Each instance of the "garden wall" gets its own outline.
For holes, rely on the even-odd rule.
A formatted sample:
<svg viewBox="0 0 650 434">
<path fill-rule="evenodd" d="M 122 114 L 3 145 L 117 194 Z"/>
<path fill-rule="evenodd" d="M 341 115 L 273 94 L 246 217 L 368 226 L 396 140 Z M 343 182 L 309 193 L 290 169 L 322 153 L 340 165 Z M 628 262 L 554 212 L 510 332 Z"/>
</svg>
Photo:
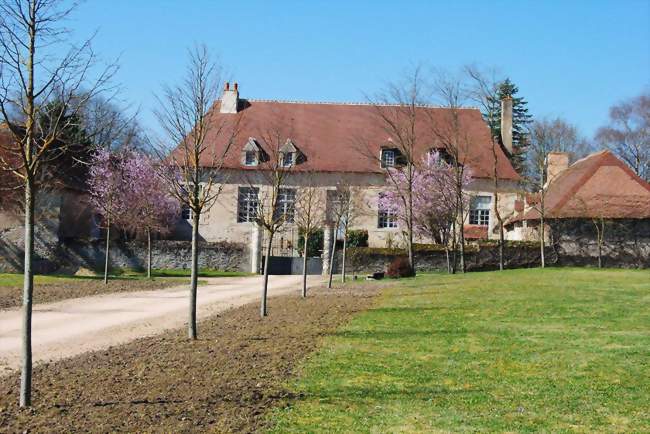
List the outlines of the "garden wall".
<svg viewBox="0 0 650 434">
<path fill-rule="evenodd" d="M 41 248 L 37 249 L 35 268 L 36 273 L 73 273 L 81 267 L 98 270 L 103 269 L 104 263 L 104 241 L 80 241 L 76 240 L 50 245 L 47 249 Z M 248 250 L 243 244 L 222 242 L 209 243 L 201 241 L 200 246 L 199 267 L 231 271 L 249 271 L 250 265 Z M 190 267 L 191 245 L 190 241 L 172 241 L 161 240 L 152 242 L 153 268 L 166 268 L 181 269 Z M 114 241 L 111 246 L 110 259 L 110 267 L 115 268 L 145 269 L 147 260 L 147 251 L 145 243 L 137 241 L 126 242 Z M 23 255 L 22 246 L 4 241 L 0 238 L 0 272 L 20 272 L 22 267 Z"/>
<path fill-rule="evenodd" d="M 616 236 L 615 228 L 610 228 L 611 233 L 603 246 L 603 267 L 634 268 L 650 268 L 650 227 L 638 227 L 634 236 Z M 551 246 L 545 248 L 545 261 L 548 266 L 577 266 L 598 267 L 598 253 L 597 242 L 584 234 L 586 227 L 578 225 L 573 232 L 565 228 L 562 233 Z M 405 250 L 368 248 L 348 248 L 346 264 L 347 270 L 350 274 L 362 274 L 385 270 L 394 259 L 405 254 Z M 538 267 L 541 263 L 539 244 L 532 242 L 509 242 L 504 251 L 505 268 L 521 268 Z M 499 249 L 493 242 L 480 245 L 469 245 L 466 249 L 466 271 L 483 271 L 499 269 Z M 415 254 L 417 271 L 446 271 L 447 264 L 445 250 L 418 249 Z M 340 249 L 335 256 L 335 271 L 340 273 L 341 255 Z"/>
<path fill-rule="evenodd" d="M 405 256 L 405 252 L 399 249 L 363 248 L 348 248 L 346 263 L 347 270 L 351 273 L 367 273 L 385 270 L 388 265 L 396 258 L 400 256 Z M 479 271 L 497 269 L 499 261 L 498 247 L 492 245 L 484 246 L 468 245 L 466 249 L 466 271 Z M 529 243 L 522 243 L 522 245 L 506 247 L 504 253 L 506 268 L 524 268 L 538 266 L 540 254 L 539 247 Z M 416 271 L 447 271 L 447 266 L 446 252 L 442 249 L 416 249 Z M 335 261 L 335 271 L 340 273 L 341 251 L 337 251 Z"/>
</svg>

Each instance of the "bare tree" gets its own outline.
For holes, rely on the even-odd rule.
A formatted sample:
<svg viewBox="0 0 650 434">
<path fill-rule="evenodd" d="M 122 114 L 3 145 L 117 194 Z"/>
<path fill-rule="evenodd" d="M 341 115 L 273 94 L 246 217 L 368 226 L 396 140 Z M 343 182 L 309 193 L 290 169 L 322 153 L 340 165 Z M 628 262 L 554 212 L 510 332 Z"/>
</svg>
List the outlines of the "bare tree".
<svg viewBox="0 0 650 434">
<path fill-rule="evenodd" d="M 347 245 L 347 233 L 350 222 L 354 217 L 354 189 L 348 182 L 340 181 L 334 190 L 328 190 L 327 205 L 327 219 L 329 223 L 334 229 L 328 274 L 328 288 L 332 288 L 332 284 L 334 269 L 334 261 L 338 236 L 339 232 L 343 231 L 344 235 L 344 241 L 341 270 L 342 274 L 342 281 L 345 282 L 345 257 Z"/>
<path fill-rule="evenodd" d="M 499 233 L 499 269 L 504 270 L 504 247 L 505 241 L 504 222 L 499 209 L 499 178 L 497 169 L 498 165 L 498 147 L 502 145 L 497 122 L 500 111 L 498 94 L 499 84 L 503 80 L 497 78 L 496 71 L 493 70 L 485 72 L 473 64 L 465 67 L 465 71 L 470 81 L 468 92 L 471 99 L 478 104 L 485 120 L 490 130 L 492 140 L 491 144 L 493 192 L 493 212 L 497 222 Z"/>
<path fill-rule="evenodd" d="M 67 8 L 61 0 L 1 0 L 0 5 L 0 112 L 12 135 L 12 139 L 8 145 L 3 145 L 3 153 L 0 157 L 0 166 L 2 170 L 11 172 L 20 179 L 24 193 L 25 247 L 23 301 L 23 355 L 20 397 L 20 406 L 31 406 L 32 359 L 31 344 L 31 332 L 33 277 L 32 259 L 34 250 L 34 209 L 39 177 L 43 166 L 65 153 L 66 145 L 60 145 L 60 137 L 78 117 L 87 101 L 107 89 L 107 84 L 117 68 L 113 65 L 103 68 L 99 68 L 89 40 L 75 47 L 66 42 L 70 34 L 61 24 L 75 8 L 75 4 Z M 92 71 L 99 71 L 95 79 L 91 79 Z M 46 118 L 49 122 L 38 122 Z"/>
<path fill-rule="evenodd" d="M 215 203 L 221 191 L 225 174 L 223 168 L 225 160 L 238 133 L 241 114 L 222 114 L 213 108 L 213 104 L 217 101 L 221 87 L 221 79 L 222 69 L 211 57 L 206 46 L 195 46 L 189 53 L 189 60 L 184 79 L 177 85 L 164 87 L 162 95 L 158 97 L 159 108 L 155 113 L 167 139 L 158 147 L 157 152 L 163 161 L 160 172 L 173 194 L 181 204 L 190 210 L 192 225 L 192 240 L 189 327 L 188 331 L 190 339 L 197 339 L 196 308 L 198 276 L 199 238 L 199 225 L 202 213 Z M 170 147 L 176 147 L 170 152 Z"/>
<path fill-rule="evenodd" d="M 474 145 L 467 129 L 463 128 L 462 116 L 463 104 L 466 95 L 462 79 L 458 76 L 448 74 L 444 72 L 438 72 L 434 81 L 434 92 L 442 107 L 446 109 L 442 114 L 442 118 L 438 119 L 431 116 L 430 127 L 433 134 L 435 148 L 442 153 L 444 158 L 453 168 L 454 176 L 456 218 L 453 223 L 452 236 L 452 247 L 454 254 L 453 269 L 455 273 L 458 264 L 461 272 L 465 272 L 465 246 L 464 223 L 468 212 L 466 186 L 466 180 L 471 173 L 468 163 L 469 151 Z M 459 258 L 456 258 L 456 253 L 459 249 Z"/>
<path fill-rule="evenodd" d="M 254 221 L 266 235 L 266 239 L 262 294 L 260 310 L 261 317 L 266 317 L 268 313 L 267 305 L 269 264 L 275 235 L 283 228 L 285 224 L 294 222 L 296 189 L 288 187 L 287 182 L 293 167 L 298 163 L 300 156 L 297 149 L 291 140 L 291 126 L 290 121 L 275 113 L 274 118 L 258 132 L 258 138 L 264 151 L 258 164 L 259 170 L 254 171 L 248 178 L 249 189 L 256 196 Z"/>
<path fill-rule="evenodd" d="M 377 144 L 363 144 L 360 151 L 368 158 L 375 159 L 385 171 L 387 180 L 398 193 L 403 203 L 404 215 L 402 219 L 405 225 L 406 241 L 409 264 L 415 271 L 414 245 L 413 200 L 413 185 L 417 152 L 431 142 L 431 136 L 427 134 L 426 130 L 418 127 L 422 122 L 423 110 L 422 106 L 428 104 L 427 87 L 423 79 L 420 67 L 416 67 L 403 81 L 388 84 L 385 90 L 370 101 L 374 111 L 377 126 L 389 137 L 386 142 L 382 144 L 382 152 L 378 156 L 374 150 Z M 384 151 L 393 152 L 394 159 L 388 160 L 383 158 Z M 397 172 L 401 175 L 400 179 L 396 179 Z"/>
<path fill-rule="evenodd" d="M 650 92 L 647 91 L 636 97 L 632 98 L 610 108 L 609 117 L 609 125 L 599 129 L 596 134 L 596 141 L 610 149 L 625 161 L 635 172 L 638 176 L 650 182 Z"/>
<path fill-rule="evenodd" d="M 541 268 L 545 267 L 546 211 L 546 195 L 548 180 L 548 153 L 553 152 L 567 152 L 571 154 L 583 155 L 587 153 L 588 145 L 579 135 L 576 128 L 567 122 L 559 118 L 552 119 L 544 118 L 533 122 L 530 130 L 531 134 L 529 153 L 528 171 L 524 180 L 528 187 L 534 194 L 531 205 L 539 213 L 540 219 L 538 230 L 540 247 Z"/>
<path fill-rule="evenodd" d="M 306 184 L 298 193 L 295 209 L 294 221 L 302 235 L 304 243 L 303 250 L 302 298 L 307 297 L 307 275 L 308 245 L 311 238 L 317 231 L 321 230 L 325 217 L 324 209 L 322 206 L 322 194 L 313 182 L 313 173 L 305 173 L 304 177 Z"/>
</svg>

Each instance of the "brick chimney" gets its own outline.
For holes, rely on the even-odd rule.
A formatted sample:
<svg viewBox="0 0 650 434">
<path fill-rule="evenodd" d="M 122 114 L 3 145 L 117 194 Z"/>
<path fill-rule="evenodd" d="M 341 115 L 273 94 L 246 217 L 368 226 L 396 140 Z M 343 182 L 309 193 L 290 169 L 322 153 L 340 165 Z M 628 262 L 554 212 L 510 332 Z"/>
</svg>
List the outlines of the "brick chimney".
<svg viewBox="0 0 650 434">
<path fill-rule="evenodd" d="M 238 111 L 239 99 L 238 84 L 234 82 L 234 86 L 231 90 L 230 86 L 230 82 L 226 82 L 224 87 L 224 91 L 221 100 L 220 109 L 220 113 L 237 113 Z"/>
<path fill-rule="evenodd" d="M 513 153 L 513 102 L 510 96 L 505 96 L 501 101 L 501 136 L 502 142 L 506 150 L 511 154 Z"/>
<path fill-rule="evenodd" d="M 547 178 L 546 183 L 552 182 L 558 175 L 569 167 L 570 154 L 565 152 L 550 152 L 547 156 Z"/>
</svg>

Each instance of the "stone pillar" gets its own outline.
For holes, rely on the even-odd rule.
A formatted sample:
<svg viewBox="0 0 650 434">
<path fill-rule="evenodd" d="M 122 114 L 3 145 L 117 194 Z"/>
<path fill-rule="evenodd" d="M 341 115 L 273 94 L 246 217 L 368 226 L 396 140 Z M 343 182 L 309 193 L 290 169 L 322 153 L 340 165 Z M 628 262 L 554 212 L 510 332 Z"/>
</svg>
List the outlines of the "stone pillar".
<svg viewBox="0 0 650 434">
<path fill-rule="evenodd" d="M 251 272 L 254 273 L 259 273 L 261 255 L 262 239 L 262 231 L 260 227 L 256 224 L 252 224 L 250 246 Z"/>
<path fill-rule="evenodd" d="M 330 225 L 325 225 L 323 229 L 323 267 L 322 274 L 327 275 L 329 271 L 329 266 L 331 254 L 332 240 L 332 229 Z"/>
</svg>

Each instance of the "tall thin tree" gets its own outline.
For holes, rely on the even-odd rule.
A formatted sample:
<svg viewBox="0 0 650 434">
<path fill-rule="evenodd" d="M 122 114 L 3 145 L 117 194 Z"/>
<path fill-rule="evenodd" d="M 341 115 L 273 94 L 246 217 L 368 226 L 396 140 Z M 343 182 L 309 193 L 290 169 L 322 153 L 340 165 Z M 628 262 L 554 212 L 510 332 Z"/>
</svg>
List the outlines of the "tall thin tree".
<svg viewBox="0 0 650 434">
<path fill-rule="evenodd" d="M 165 86 L 162 93 L 158 98 L 159 108 L 155 113 L 167 138 L 156 149 L 162 161 L 160 174 L 168 185 L 172 194 L 190 211 L 192 230 L 191 276 L 189 302 L 188 334 L 190 339 L 197 339 L 196 307 L 199 266 L 199 227 L 202 213 L 214 204 L 221 192 L 225 174 L 223 169 L 225 160 L 238 133 L 241 114 L 222 114 L 212 106 L 220 98 L 222 67 L 213 60 L 206 46 L 201 45 L 189 50 L 189 61 L 184 78 L 179 84 Z"/>
<path fill-rule="evenodd" d="M 64 154 L 65 146 L 56 146 L 62 134 L 78 116 L 87 101 L 107 89 L 107 83 L 116 70 L 116 66 L 101 67 L 97 65 L 97 59 L 88 40 L 77 46 L 69 44 L 69 33 L 62 25 L 77 5 L 68 6 L 63 0 L 0 0 L 0 112 L 12 135 L 11 145 L 4 146 L 5 153 L 0 156 L 0 164 L 3 170 L 9 170 L 21 180 L 24 193 L 25 246 L 23 298 L 23 353 L 20 394 L 20 406 L 31 406 L 32 363 L 31 332 L 33 284 L 34 224 L 35 203 L 39 184 L 39 176 L 45 164 Z M 38 122 L 46 118 L 49 122 Z"/>
</svg>

